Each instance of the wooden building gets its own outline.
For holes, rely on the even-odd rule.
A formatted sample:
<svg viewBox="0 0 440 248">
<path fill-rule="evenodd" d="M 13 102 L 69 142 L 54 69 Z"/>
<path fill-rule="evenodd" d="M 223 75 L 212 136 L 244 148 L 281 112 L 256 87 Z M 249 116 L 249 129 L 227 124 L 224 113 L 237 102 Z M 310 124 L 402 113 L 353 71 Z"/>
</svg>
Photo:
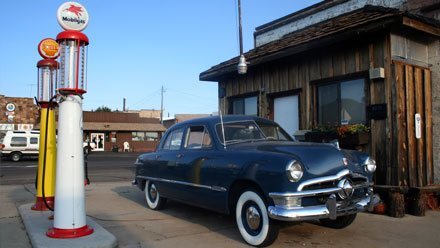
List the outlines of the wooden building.
<svg viewBox="0 0 440 248">
<path fill-rule="evenodd" d="M 395 186 L 422 187 L 440 182 L 440 18 L 438 1 L 421 1 L 401 0 L 379 1 L 357 0 L 327 0 L 256 28 L 254 35 L 255 48 L 243 54 L 249 63 L 247 75 L 237 74 L 238 56 L 214 66 L 200 74 L 200 80 L 219 82 L 219 103 L 224 114 L 251 114 L 285 122 L 286 128 L 291 134 L 297 130 L 309 130 L 319 125 L 363 123 L 370 127 L 370 139 L 365 149 L 376 159 L 378 166 L 375 176 L 375 184 Z"/>
</svg>

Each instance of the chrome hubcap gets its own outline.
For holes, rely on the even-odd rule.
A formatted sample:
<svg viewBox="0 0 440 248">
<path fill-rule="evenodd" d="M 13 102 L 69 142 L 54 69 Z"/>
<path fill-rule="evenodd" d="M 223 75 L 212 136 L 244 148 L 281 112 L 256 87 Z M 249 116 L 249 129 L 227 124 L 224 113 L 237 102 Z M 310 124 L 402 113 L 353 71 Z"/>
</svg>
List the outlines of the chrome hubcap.
<svg viewBox="0 0 440 248">
<path fill-rule="evenodd" d="M 260 225 L 261 218 L 259 213 L 257 209 L 255 207 L 251 206 L 246 211 L 246 220 L 249 227 L 250 228 L 253 230 L 257 230 Z"/>
<path fill-rule="evenodd" d="M 157 190 L 155 185 L 153 183 L 150 187 L 149 193 L 151 198 L 153 199 L 151 200 L 155 200 L 157 196 Z"/>
</svg>

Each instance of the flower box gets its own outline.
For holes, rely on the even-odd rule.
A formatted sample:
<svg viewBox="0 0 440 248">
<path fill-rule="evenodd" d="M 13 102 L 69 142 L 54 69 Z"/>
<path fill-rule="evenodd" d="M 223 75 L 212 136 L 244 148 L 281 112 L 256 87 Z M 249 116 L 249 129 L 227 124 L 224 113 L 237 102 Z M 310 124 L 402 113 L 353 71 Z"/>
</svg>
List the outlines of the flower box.
<svg viewBox="0 0 440 248">
<path fill-rule="evenodd" d="M 336 132 L 328 131 L 312 131 L 305 134 L 305 141 L 310 142 L 316 142 L 320 143 L 324 142 L 324 143 L 328 142 L 332 140 L 338 139 L 338 135 Z"/>
<path fill-rule="evenodd" d="M 343 137 L 340 137 L 339 140 L 341 147 L 350 147 L 364 145 L 368 144 L 370 139 L 369 133 L 357 133 L 355 134 L 349 134 Z"/>
</svg>

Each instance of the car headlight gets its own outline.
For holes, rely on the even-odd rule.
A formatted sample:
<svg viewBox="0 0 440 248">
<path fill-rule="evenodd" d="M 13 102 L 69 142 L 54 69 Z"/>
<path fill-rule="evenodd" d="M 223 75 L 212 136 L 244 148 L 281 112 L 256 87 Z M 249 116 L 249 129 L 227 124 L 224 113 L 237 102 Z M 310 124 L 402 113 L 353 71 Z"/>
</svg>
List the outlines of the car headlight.
<svg viewBox="0 0 440 248">
<path fill-rule="evenodd" d="M 376 163 L 374 159 L 370 158 L 368 158 L 365 163 L 364 165 L 365 171 L 370 173 L 374 173 L 376 169 Z"/>
<path fill-rule="evenodd" d="M 293 182 L 297 182 L 302 178 L 303 174 L 303 169 L 301 165 L 298 161 L 295 160 L 291 162 L 286 166 L 286 173 L 289 180 L 289 181 Z"/>
</svg>

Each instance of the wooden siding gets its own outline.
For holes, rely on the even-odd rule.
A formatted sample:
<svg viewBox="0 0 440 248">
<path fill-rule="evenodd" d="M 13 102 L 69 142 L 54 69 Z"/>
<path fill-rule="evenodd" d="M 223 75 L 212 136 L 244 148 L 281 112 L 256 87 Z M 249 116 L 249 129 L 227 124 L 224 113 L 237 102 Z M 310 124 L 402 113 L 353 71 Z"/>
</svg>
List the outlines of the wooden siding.
<svg viewBox="0 0 440 248">
<path fill-rule="evenodd" d="M 388 54 L 389 42 L 389 35 L 383 34 L 373 41 L 352 41 L 346 44 L 333 46 L 321 49 L 317 49 L 313 52 L 298 55 L 279 60 L 275 62 L 250 68 L 248 74 L 226 79 L 218 84 L 226 89 L 226 99 L 220 101 L 220 106 L 224 105 L 223 113 L 227 113 L 230 98 L 241 96 L 251 93 L 259 94 L 259 115 L 268 118 L 274 118 L 270 110 L 271 95 L 278 93 L 293 91 L 299 92 L 300 110 L 300 129 L 310 129 L 317 124 L 315 89 L 320 83 L 349 78 L 360 77 L 366 77 L 367 104 L 382 104 L 388 101 L 387 93 L 388 89 L 387 84 L 384 79 L 371 81 L 368 80 L 368 72 L 369 68 L 385 67 L 389 64 L 391 55 Z M 386 120 L 371 120 L 371 142 L 366 151 L 371 153 L 378 163 L 378 171 L 376 180 L 382 184 L 386 184 L 387 166 L 387 142 L 389 138 Z M 391 75 L 389 65 L 386 74 Z"/>
<path fill-rule="evenodd" d="M 294 92 L 299 94 L 300 118 L 300 129 L 311 129 L 317 124 L 316 97 L 316 86 L 322 83 L 361 77 L 366 78 L 366 104 L 387 104 L 387 118 L 383 120 L 370 120 L 369 124 L 371 129 L 369 145 L 364 149 L 377 161 L 377 170 L 375 177 L 375 184 L 394 185 L 417 187 L 424 186 L 433 182 L 433 158 L 431 88 L 430 73 L 429 69 L 392 61 L 390 39 L 390 33 L 377 34 L 371 39 L 359 40 L 315 50 L 305 53 L 249 68 L 248 74 L 226 79 L 219 83 L 226 91 L 226 97 L 220 102 L 224 110 L 228 110 L 228 104 L 231 98 L 245 96 L 251 93 L 259 96 L 259 115 L 268 118 L 273 118 L 270 105 L 273 96 Z M 423 134 L 421 139 L 415 139 L 414 128 L 415 124 L 414 113 L 421 113 L 423 120 Z M 385 68 L 385 78 L 370 80 L 367 73 L 370 68 Z"/>
<path fill-rule="evenodd" d="M 393 170 L 392 174 L 396 176 L 389 184 L 393 185 L 415 187 L 422 187 L 433 183 L 433 173 L 432 121 L 431 74 L 429 69 L 403 63 L 404 62 L 393 61 L 394 72 L 396 103 L 393 107 L 395 108 L 396 129 L 393 130 L 393 136 L 397 138 L 396 151 L 394 159 L 398 162 L 393 164 Z M 415 133 L 415 113 L 421 114 L 421 134 L 420 138 L 416 138 Z"/>
</svg>

